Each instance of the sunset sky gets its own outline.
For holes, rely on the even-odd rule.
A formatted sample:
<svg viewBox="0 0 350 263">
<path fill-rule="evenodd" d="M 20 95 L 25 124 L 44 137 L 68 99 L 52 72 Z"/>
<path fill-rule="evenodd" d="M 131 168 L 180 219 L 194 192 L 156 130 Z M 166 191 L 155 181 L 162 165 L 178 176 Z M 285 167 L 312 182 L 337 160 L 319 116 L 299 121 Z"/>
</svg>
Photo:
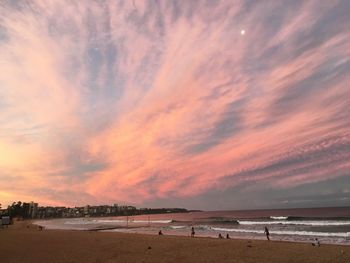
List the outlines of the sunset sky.
<svg viewBox="0 0 350 263">
<path fill-rule="evenodd" d="M 4 206 L 15 201 L 35 201 L 42 205 L 130 204 L 139 207 L 181 207 L 212 210 L 328 206 L 345 206 L 350 202 L 350 0 L 256 1 L 246 0 L 224 1 L 151 0 L 117 1 L 48 1 L 0 0 L 0 203 Z"/>
</svg>

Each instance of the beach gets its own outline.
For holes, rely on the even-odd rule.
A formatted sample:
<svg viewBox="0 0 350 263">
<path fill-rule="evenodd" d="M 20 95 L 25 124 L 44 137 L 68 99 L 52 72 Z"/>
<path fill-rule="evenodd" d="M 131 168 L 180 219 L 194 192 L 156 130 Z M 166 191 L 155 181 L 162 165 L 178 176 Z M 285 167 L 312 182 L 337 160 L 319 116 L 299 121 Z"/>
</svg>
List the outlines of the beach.
<svg viewBox="0 0 350 263">
<path fill-rule="evenodd" d="M 46 229 L 67 230 L 106 230 L 109 232 L 118 232 L 153 235 L 160 230 L 167 235 L 186 236 L 191 232 L 191 226 L 195 228 L 196 236 L 217 238 L 219 234 L 225 235 L 227 234 L 236 239 L 265 240 L 264 227 L 267 226 L 274 241 L 283 241 L 309 243 L 318 238 L 322 244 L 350 245 L 350 208 L 309 208 L 307 209 L 293 209 L 234 211 L 203 211 L 184 213 L 174 213 L 124 216 L 97 217 L 57 218 L 46 220 L 34 220 L 33 224 L 44 226 Z"/>
<path fill-rule="evenodd" d="M 193 238 L 181 236 L 165 236 L 88 231 L 60 230 L 47 230 L 39 231 L 37 226 L 32 224 L 28 221 L 19 221 L 5 229 L 0 229 L 0 256 L 1 262 L 108 262 L 242 262 L 278 263 L 283 262 L 350 262 L 350 246 L 328 245 L 323 244 L 319 247 L 315 247 L 308 243 L 300 243 L 254 240 L 249 240 L 205 238 Z"/>
</svg>

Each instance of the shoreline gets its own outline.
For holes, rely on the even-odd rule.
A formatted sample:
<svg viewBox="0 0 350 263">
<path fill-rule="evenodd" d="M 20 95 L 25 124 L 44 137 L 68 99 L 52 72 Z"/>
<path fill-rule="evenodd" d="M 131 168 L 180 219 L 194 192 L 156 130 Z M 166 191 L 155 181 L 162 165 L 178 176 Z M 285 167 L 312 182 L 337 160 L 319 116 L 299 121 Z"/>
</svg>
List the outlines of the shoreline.
<svg viewBox="0 0 350 263">
<path fill-rule="evenodd" d="M 137 232 L 130 232 L 126 230 L 133 230 L 142 229 L 148 226 L 131 226 L 127 227 L 123 226 L 109 226 L 111 227 L 104 226 L 91 228 L 81 229 L 76 229 L 72 228 L 72 229 L 66 228 L 68 229 L 60 228 L 48 228 L 44 225 L 42 225 L 46 230 L 72 231 L 90 231 L 95 232 L 118 233 L 142 235 L 158 236 L 158 231 L 150 232 L 143 231 Z M 310 237 L 310 240 L 293 240 L 283 239 L 278 235 L 270 235 L 271 241 L 278 242 L 298 243 L 305 244 L 312 244 L 315 239 Z M 255 241 L 266 241 L 265 236 L 256 236 L 252 237 L 247 236 L 247 237 L 242 236 L 238 237 L 233 235 L 229 237 L 231 239 L 244 241 L 248 240 Z M 162 230 L 164 236 L 189 237 L 191 233 L 185 234 L 181 234 L 181 232 L 171 231 L 167 232 Z M 325 245 L 346 246 L 350 247 L 350 243 L 335 243 L 324 241 L 320 237 L 316 236 L 314 237 L 317 238 L 321 241 L 321 244 Z M 196 238 L 203 238 L 218 239 L 217 235 L 205 235 L 197 233 Z M 36 220 L 27 220 L 34 226 L 40 226 L 40 224 L 35 223 Z M 122 231 L 113 231 L 119 229 Z"/>
<path fill-rule="evenodd" d="M 243 263 L 247 262 L 276 263 L 284 262 L 337 263 L 343 263 L 350 262 L 350 246 L 321 244 L 321 247 L 314 247 L 310 244 L 291 242 L 253 240 L 235 239 L 202 238 L 181 236 L 163 235 L 165 236 L 128 233 L 69 230 L 47 230 L 39 231 L 37 226 L 28 221 L 19 221 L 5 229 L 0 229 L 0 258 L 6 262 L 115 262 L 239 262 Z"/>
</svg>

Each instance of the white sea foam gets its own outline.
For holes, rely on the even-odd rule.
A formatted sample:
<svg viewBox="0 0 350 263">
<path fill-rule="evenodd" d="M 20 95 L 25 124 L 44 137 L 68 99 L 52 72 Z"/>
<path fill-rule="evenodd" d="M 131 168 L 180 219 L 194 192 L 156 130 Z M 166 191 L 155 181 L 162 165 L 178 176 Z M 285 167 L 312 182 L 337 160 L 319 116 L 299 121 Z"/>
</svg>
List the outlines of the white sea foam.
<svg viewBox="0 0 350 263">
<path fill-rule="evenodd" d="M 322 220 L 310 221 L 312 220 L 290 221 L 283 220 L 277 221 L 252 221 L 238 220 L 239 224 L 242 225 L 274 225 L 278 224 L 289 225 L 297 225 L 316 226 L 350 226 L 350 221 L 338 221 Z"/>
<path fill-rule="evenodd" d="M 71 220 L 69 221 L 65 221 L 64 224 L 69 225 L 86 225 L 93 224 L 110 223 L 126 223 L 126 221 L 118 220 Z"/>
<path fill-rule="evenodd" d="M 270 216 L 271 219 L 280 220 L 287 220 L 288 218 L 288 216 Z"/>
<path fill-rule="evenodd" d="M 305 236 L 309 236 L 330 237 L 341 237 L 346 238 L 350 237 L 350 232 L 341 232 L 337 233 L 325 232 L 303 231 L 288 231 L 272 230 L 271 229 L 270 234 L 281 235 L 290 235 Z M 245 233 L 264 234 L 264 231 L 262 230 L 239 229 L 225 228 L 215 227 L 211 227 L 212 230 L 217 231 L 243 233 Z"/>
<path fill-rule="evenodd" d="M 183 229 L 187 227 L 185 226 L 170 226 L 170 228 L 175 229 Z"/>
<path fill-rule="evenodd" d="M 86 219 L 88 220 L 75 220 L 65 221 L 64 224 L 75 225 L 79 225 L 98 224 L 124 224 L 128 221 L 124 220 L 110 219 L 112 220 L 106 219 L 96 219 L 90 220 Z M 173 221 L 171 220 L 137 220 L 129 219 L 128 222 L 131 223 L 148 223 L 165 224 L 170 223 Z"/>
<path fill-rule="evenodd" d="M 89 221 L 95 224 L 108 223 L 126 223 L 126 220 L 118 220 L 120 219 L 116 220 L 118 219 L 113 220 L 103 219 L 97 219 L 95 220 Z M 130 220 L 129 221 L 130 223 Z"/>
<path fill-rule="evenodd" d="M 172 220 L 149 220 L 151 221 L 145 220 L 134 220 L 131 222 L 138 223 L 148 223 L 148 222 L 152 223 L 156 223 L 163 224 L 171 223 L 174 221 Z"/>
</svg>

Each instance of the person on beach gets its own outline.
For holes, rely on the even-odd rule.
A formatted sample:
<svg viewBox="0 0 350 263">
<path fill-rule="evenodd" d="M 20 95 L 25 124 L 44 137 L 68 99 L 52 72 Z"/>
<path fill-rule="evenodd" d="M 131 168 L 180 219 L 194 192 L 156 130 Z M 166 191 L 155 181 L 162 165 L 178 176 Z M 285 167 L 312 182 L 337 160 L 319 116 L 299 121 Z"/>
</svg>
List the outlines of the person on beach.
<svg viewBox="0 0 350 263">
<path fill-rule="evenodd" d="M 160 229 L 158 235 L 163 235 L 162 231 Z"/>
<path fill-rule="evenodd" d="M 270 241 L 269 235 L 269 231 L 267 227 L 265 226 L 264 232 L 268 241 Z"/>
<path fill-rule="evenodd" d="M 220 232 L 218 236 L 219 239 L 223 239 L 223 237 Z"/>
<path fill-rule="evenodd" d="M 228 233 L 227 232 L 226 239 L 230 239 L 230 237 Z"/>
<path fill-rule="evenodd" d="M 315 238 L 315 242 L 312 243 L 312 246 L 316 246 L 320 247 L 320 243 L 318 239 L 319 238 Z"/>
<path fill-rule="evenodd" d="M 195 231 L 193 226 L 191 229 L 191 237 L 194 237 L 195 235 Z"/>
</svg>

